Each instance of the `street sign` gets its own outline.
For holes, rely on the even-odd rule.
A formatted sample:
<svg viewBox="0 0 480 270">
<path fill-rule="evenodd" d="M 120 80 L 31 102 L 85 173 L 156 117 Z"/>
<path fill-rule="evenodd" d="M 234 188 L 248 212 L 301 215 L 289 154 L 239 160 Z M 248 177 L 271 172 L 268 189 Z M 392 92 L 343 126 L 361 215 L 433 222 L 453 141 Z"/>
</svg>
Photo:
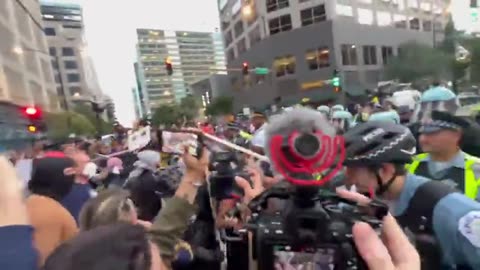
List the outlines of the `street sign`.
<svg viewBox="0 0 480 270">
<path fill-rule="evenodd" d="M 255 70 L 255 74 L 260 75 L 267 75 L 269 73 L 269 69 L 268 68 L 256 67 Z"/>
<path fill-rule="evenodd" d="M 477 22 L 479 21 L 479 17 L 478 10 L 476 9 L 472 9 L 471 12 L 471 16 L 472 22 Z"/>
</svg>

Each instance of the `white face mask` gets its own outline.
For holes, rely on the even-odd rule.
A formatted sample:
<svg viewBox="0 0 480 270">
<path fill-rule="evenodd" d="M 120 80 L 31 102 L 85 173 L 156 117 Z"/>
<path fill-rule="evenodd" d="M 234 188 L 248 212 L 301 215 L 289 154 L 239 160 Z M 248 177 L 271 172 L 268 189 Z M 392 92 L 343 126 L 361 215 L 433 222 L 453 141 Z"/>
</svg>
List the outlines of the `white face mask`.
<svg viewBox="0 0 480 270">
<path fill-rule="evenodd" d="M 114 174 L 118 174 L 116 175 L 120 174 L 120 169 L 117 167 L 113 167 L 112 172 Z"/>
<path fill-rule="evenodd" d="M 84 176 L 90 179 L 91 178 L 97 174 L 97 167 L 95 163 L 91 162 L 89 162 L 85 167 L 82 173 Z"/>
</svg>

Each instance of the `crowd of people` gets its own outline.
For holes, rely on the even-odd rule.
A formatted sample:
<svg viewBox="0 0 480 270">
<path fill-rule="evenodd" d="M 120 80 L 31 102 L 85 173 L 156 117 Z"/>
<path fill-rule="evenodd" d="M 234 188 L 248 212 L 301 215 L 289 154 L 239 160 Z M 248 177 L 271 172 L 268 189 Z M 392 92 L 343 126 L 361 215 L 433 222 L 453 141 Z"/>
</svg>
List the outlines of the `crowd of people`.
<svg viewBox="0 0 480 270">
<path fill-rule="evenodd" d="M 224 269 L 255 269 L 248 251 L 250 247 L 245 242 L 228 240 L 238 236 L 250 214 L 245 205 L 264 191 L 283 182 L 283 176 L 274 165 L 264 160 L 255 159 L 248 151 L 238 152 L 223 144 L 216 150 L 205 145 L 196 157 L 188 149 L 176 159 L 162 151 L 161 131 L 154 130 L 150 144 L 127 152 L 124 137 L 108 144 L 84 140 L 74 140 L 51 146 L 37 142 L 29 155 L 32 161 L 30 171 L 26 176 L 18 171 L 23 156 L 0 156 L 0 270 L 71 270 Z M 423 93 L 416 109 L 406 109 L 387 100 L 358 105 L 350 112 L 340 105 L 311 108 L 286 108 L 268 117 L 264 112 L 254 112 L 249 120 L 231 121 L 226 125 L 202 124 L 188 132 L 213 135 L 259 155 L 271 158 L 269 149 L 272 133 L 288 119 L 298 120 L 294 125 L 307 125 L 307 129 L 317 131 L 336 130 L 331 136 L 343 135 L 346 156 L 341 171 L 327 188 L 347 199 L 364 205 L 373 197 L 390 202 L 390 213 L 383 221 L 382 238 L 367 224 L 358 221 L 353 227 L 353 239 L 361 256 L 371 270 L 458 269 L 480 269 L 480 160 L 468 145 L 476 146 L 476 122 L 454 115 L 458 105 L 455 94 L 440 86 L 435 86 Z M 235 177 L 235 188 L 223 187 L 211 197 L 213 151 L 232 151 L 241 160 L 243 175 Z M 282 210 L 282 201 L 272 200 L 266 208 L 273 213 Z M 297 269 L 290 266 L 275 265 L 279 269 Z M 230 215 L 232 209 L 240 209 L 240 215 Z"/>
</svg>

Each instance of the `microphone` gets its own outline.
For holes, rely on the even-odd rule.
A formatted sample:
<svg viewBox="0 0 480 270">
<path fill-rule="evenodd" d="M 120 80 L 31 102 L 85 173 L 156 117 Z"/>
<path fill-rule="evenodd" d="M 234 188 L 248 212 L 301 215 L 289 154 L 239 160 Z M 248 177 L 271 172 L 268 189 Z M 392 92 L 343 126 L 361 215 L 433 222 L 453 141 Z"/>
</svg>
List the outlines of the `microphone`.
<svg viewBox="0 0 480 270">
<path fill-rule="evenodd" d="M 345 154 L 343 141 L 343 137 L 337 136 L 335 129 L 321 112 L 311 109 L 301 107 L 282 113 L 271 118 L 265 130 L 266 147 L 265 151 L 271 162 L 275 171 L 283 175 L 287 181 L 295 185 L 302 186 L 320 186 L 327 182 L 341 169 Z M 340 153 L 340 157 L 336 156 Z"/>
</svg>

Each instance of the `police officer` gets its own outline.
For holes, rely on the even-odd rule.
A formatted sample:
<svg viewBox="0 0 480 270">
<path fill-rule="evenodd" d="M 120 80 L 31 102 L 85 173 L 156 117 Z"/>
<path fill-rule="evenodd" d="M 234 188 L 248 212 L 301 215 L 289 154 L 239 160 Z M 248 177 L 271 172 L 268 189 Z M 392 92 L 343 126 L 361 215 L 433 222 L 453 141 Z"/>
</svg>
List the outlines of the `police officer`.
<svg viewBox="0 0 480 270">
<path fill-rule="evenodd" d="M 318 107 L 317 106 L 317 111 L 321 112 L 327 119 L 329 118 L 330 114 L 330 107 L 329 107 L 326 105 L 322 105 Z"/>
<path fill-rule="evenodd" d="M 348 130 L 352 125 L 353 117 L 350 112 L 346 111 L 334 111 L 332 115 L 331 121 L 333 125 L 336 129 L 337 130 L 337 134 L 342 134 Z"/>
<path fill-rule="evenodd" d="M 368 121 L 384 121 L 391 122 L 396 124 L 400 124 L 400 117 L 397 112 L 393 110 L 388 110 L 390 111 L 381 111 L 371 114 L 369 118 L 368 117 Z"/>
<path fill-rule="evenodd" d="M 419 154 L 415 156 L 413 162 L 406 167 L 410 173 L 426 177 L 430 179 L 442 181 L 463 192 L 467 197 L 478 200 L 480 195 L 478 191 L 480 184 L 480 159 L 467 154 L 460 149 L 460 145 L 463 134 L 462 130 L 468 127 L 469 123 L 462 119 L 454 116 L 446 112 L 433 111 L 429 120 L 425 121 L 420 125 L 419 132 L 419 142 L 420 146 L 425 153 Z"/>
<path fill-rule="evenodd" d="M 344 163 L 346 167 L 346 177 L 354 183 L 359 192 L 370 192 L 391 202 L 391 211 L 415 243 L 422 259 L 422 269 L 476 269 L 480 269 L 480 203 L 466 197 L 452 188 L 438 181 L 432 181 L 423 177 L 406 173 L 405 164 L 411 161 L 415 148 L 415 139 L 407 127 L 389 122 L 378 122 L 372 121 L 357 126 L 351 129 L 345 134 L 346 158 Z"/>
</svg>

